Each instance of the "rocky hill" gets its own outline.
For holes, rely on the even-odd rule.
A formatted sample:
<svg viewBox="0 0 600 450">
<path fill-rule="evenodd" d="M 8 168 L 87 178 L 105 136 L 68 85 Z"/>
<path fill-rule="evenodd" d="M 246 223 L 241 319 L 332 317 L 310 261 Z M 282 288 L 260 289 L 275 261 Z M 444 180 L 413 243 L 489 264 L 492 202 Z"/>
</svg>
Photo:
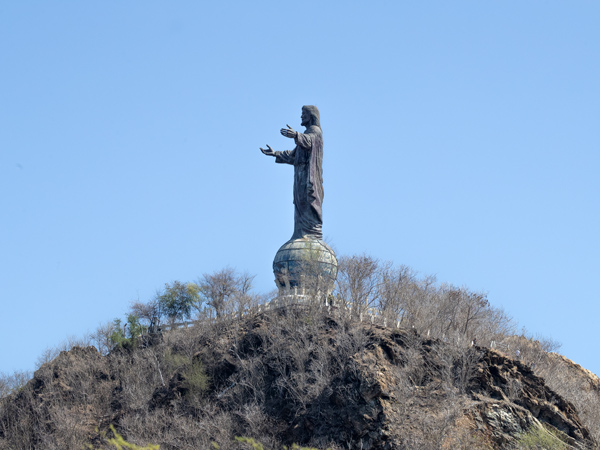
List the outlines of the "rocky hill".
<svg viewBox="0 0 600 450">
<path fill-rule="evenodd" d="M 378 449 L 516 449 L 524 433 L 533 430 L 548 437 L 555 448 L 598 449 L 592 433 L 584 426 L 575 406 L 552 389 L 527 365 L 491 349 L 470 345 L 462 346 L 424 337 L 410 329 L 387 328 L 365 323 L 325 309 L 296 306 L 238 319 L 157 334 L 128 344 L 103 357 L 94 347 L 74 348 L 42 366 L 25 387 L 0 401 L 0 449 L 78 449 L 88 442 L 101 449 L 110 424 L 130 442 L 160 444 L 161 449 L 210 449 L 215 442 L 221 449 L 241 448 L 233 436 L 253 437 L 271 449 L 295 443 L 321 448 Z M 574 374 L 592 380 L 589 389 L 598 389 L 597 378 L 566 360 Z"/>
</svg>

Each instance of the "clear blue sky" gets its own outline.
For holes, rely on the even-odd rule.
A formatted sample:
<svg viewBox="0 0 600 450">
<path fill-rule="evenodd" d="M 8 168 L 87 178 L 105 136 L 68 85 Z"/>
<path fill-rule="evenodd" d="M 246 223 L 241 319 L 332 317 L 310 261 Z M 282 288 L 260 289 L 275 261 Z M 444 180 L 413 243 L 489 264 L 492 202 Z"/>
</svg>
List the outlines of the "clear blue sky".
<svg viewBox="0 0 600 450">
<path fill-rule="evenodd" d="M 530 331 L 561 341 L 563 354 L 600 375 L 598 340 L 600 253 L 600 132 L 600 3 L 596 1 L 490 1 L 175 2 L 143 1 L 28 1 L 0 2 L 0 371 L 31 370 L 43 349 L 95 329 L 99 323 L 123 316 L 132 300 L 147 300 L 168 281 L 188 281 L 227 266 L 256 274 L 257 292 L 274 289 L 271 263 L 277 249 L 292 235 L 292 168 L 277 165 L 257 149 L 268 143 L 277 150 L 290 149 L 290 142 L 277 132 L 286 123 L 299 130 L 301 105 L 314 104 L 320 107 L 324 137 L 324 233 L 340 254 L 366 253 L 437 276 L 438 280 L 489 292 L 489 299 Z"/>
</svg>

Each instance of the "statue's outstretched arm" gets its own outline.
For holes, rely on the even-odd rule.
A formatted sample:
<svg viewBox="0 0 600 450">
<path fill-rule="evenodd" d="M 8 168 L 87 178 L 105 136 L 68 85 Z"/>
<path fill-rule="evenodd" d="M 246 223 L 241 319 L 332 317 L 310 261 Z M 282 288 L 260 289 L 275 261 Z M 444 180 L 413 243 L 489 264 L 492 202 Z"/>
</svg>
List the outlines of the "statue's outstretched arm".
<svg viewBox="0 0 600 450">
<path fill-rule="evenodd" d="M 269 156 L 276 156 L 276 152 L 267 144 L 267 149 L 260 148 L 261 152 L 266 155 Z"/>
<path fill-rule="evenodd" d="M 296 144 L 307 149 L 311 149 L 311 142 L 312 142 L 310 134 L 306 134 L 300 133 L 294 130 L 288 125 L 286 123 L 287 129 L 283 128 L 279 131 L 283 136 L 294 139 Z"/>
<path fill-rule="evenodd" d="M 275 157 L 276 157 L 275 161 L 276 163 L 280 163 L 294 165 L 295 160 L 295 156 L 296 150 L 294 149 L 295 150 L 291 150 L 279 151 L 275 152 Z"/>
<path fill-rule="evenodd" d="M 287 124 L 286 123 L 287 128 L 282 128 L 280 131 L 281 134 L 286 137 L 291 138 L 295 138 L 298 134 L 299 133 L 292 129 L 292 127 Z"/>
</svg>

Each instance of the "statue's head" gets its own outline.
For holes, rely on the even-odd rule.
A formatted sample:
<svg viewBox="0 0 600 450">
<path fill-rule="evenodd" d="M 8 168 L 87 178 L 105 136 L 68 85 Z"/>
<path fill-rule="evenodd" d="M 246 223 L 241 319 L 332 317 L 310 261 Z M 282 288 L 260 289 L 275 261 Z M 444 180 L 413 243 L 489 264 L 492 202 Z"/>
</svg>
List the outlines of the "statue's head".
<svg viewBox="0 0 600 450">
<path fill-rule="evenodd" d="M 308 127 L 312 125 L 317 125 L 320 129 L 320 115 L 317 107 L 310 105 L 306 105 L 302 107 L 302 114 L 301 118 L 302 122 L 301 125 Z"/>
</svg>

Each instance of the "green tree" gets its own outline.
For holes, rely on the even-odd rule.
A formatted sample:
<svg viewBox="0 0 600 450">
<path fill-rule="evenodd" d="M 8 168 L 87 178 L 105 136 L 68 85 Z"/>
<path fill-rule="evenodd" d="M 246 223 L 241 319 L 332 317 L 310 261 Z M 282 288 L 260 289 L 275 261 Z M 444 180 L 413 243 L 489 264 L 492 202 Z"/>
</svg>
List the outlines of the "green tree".
<svg viewBox="0 0 600 450">
<path fill-rule="evenodd" d="M 130 345 L 135 345 L 135 344 L 141 335 L 147 332 L 147 328 L 141 324 L 138 316 L 130 313 L 127 317 L 127 321 L 123 326 L 121 319 L 115 319 L 113 322 L 113 331 L 110 337 L 110 340 L 113 346 L 119 346 L 126 347 Z"/>
<path fill-rule="evenodd" d="M 194 283 L 182 283 L 176 280 L 170 284 L 166 283 L 163 292 L 157 295 L 157 299 L 160 306 L 160 310 L 172 321 L 190 319 L 193 308 L 199 308 L 203 301 L 199 294 L 200 290 L 199 286 Z"/>
</svg>

